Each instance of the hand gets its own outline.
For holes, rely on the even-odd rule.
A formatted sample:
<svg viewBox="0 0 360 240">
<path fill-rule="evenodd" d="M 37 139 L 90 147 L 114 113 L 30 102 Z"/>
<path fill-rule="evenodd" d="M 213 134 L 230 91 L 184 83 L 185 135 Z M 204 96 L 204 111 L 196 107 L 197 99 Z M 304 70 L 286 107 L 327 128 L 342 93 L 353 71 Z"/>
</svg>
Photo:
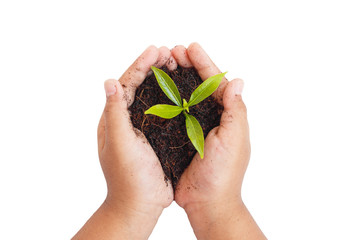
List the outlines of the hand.
<svg viewBox="0 0 360 240">
<path fill-rule="evenodd" d="M 173 191 L 170 183 L 164 181 L 165 176 L 158 158 L 145 137 L 140 130 L 134 128 L 131 122 L 128 108 L 133 102 L 136 89 L 143 81 L 150 70 L 150 66 L 154 65 L 161 66 L 165 64 L 170 55 L 170 50 L 160 52 L 156 47 L 149 47 L 122 76 L 119 81 L 113 80 L 109 80 L 105 82 L 105 87 L 107 98 L 105 109 L 100 121 L 98 131 L 98 145 L 100 162 L 107 182 L 108 190 L 107 203 L 115 206 L 120 205 L 127 205 L 128 207 L 141 212 L 149 212 L 151 215 L 156 216 L 173 201 Z M 155 215 L 154 210 L 158 210 Z"/>
<path fill-rule="evenodd" d="M 151 45 L 118 80 L 109 80 L 105 82 L 106 100 L 106 105 L 98 127 L 98 149 L 100 161 L 107 183 L 108 192 L 105 202 L 77 235 L 74 239 L 90 239 L 100 235 L 105 239 L 147 239 L 156 223 L 163 209 L 170 205 L 174 198 L 171 182 L 165 182 L 165 176 L 158 158 L 145 137 L 139 130 L 134 128 L 130 119 L 128 108 L 133 102 L 136 89 L 144 80 L 152 65 L 159 67 L 166 64 L 174 68 L 174 62 L 169 61 L 171 54 L 168 48 L 163 47 L 159 49 Z"/>
<path fill-rule="evenodd" d="M 203 160 L 197 153 L 189 166 L 182 175 L 175 191 L 175 201 L 185 209 L 195 233 L 198 239 L 243 239 L 261 239 L 265 238 L 244 205 L 241 196 L 241 189 L 244 175 L 247 168 L 250 156 L 250 150 L 249 131 L 246 108 L 241 95 L 243 87 L 243 80 L 237 79 L 229 82 L 224 78 L 220 86 L 213 95 L 218 102 L 224 106 L 224 111 L 221 118 L 220 126 L 212 130 L 205 139 L 204 156 Z M 179 65 L 186 67 L 194 66 L 203 80 L 220 72 L 198 43 L 192 43 L 187 50 L 182 46 L 177 46 L 172 50 L 172 54 Z"/>
</svg>

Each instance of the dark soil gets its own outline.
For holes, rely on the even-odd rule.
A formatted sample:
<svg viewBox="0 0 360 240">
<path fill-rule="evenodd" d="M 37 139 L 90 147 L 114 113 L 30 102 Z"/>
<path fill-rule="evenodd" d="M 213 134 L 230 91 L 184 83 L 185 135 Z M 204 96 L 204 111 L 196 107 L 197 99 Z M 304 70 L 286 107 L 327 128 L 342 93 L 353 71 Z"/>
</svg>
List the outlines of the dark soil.
<svg viewBox="0 0 360 240">
<path fill-rule="evenodd" d="M 163 169 L 167 179 L 171 180 L 174 190 L 182 174 L 189 164 L 196 153 L 196 151 L 189 139 L 186 132 L 185 117 L 181 114 L 172 119 L 165 119 L 152 115 L 145 115 L 144 113 L 147 109 L 156 104 L 169 104 L 174 105 L 161 90 L 153 73 L 152 75 L 148 76 L 137 90 L 135 100 L 130 109 L 131 115 L 131 119 L 135 128 L 141 130 L 144 134 L 160 160 Z M 200 103 L 190 108 L 190 114 L 196 117 L 203 129 L 205 137 L 211 129 L 219 125 L 221 114 L 224 108 L 217 103 L 213 97 L 209 97 Z M 179 90 L 181 97 L 188 101 L 192 92 L 203 82 L 197 72 L 194 68 L 183 68 L 179 67 L 175 70 L 170 72 L 167 68 L 162 68 L 174 81 Z"/>
</svg>

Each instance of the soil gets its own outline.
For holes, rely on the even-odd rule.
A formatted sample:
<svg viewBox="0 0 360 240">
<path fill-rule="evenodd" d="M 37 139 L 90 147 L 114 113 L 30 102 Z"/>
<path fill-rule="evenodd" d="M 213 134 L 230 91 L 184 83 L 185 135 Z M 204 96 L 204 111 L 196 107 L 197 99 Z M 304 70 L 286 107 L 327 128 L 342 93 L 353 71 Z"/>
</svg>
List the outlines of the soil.
<svg viewBox="0 0 360 240">
<path fill-rule="evenodd" d="M 196 153 L 196 151 L 189 139 L 186 132 L 185 119 L 184 115 L 180 113 L 177 117 L 170 119 L 165 119 L 152 115 L 145 115 L 144 112 L 153 105 L 160 104 L 167 104 L 174 105 L 161 90 L 153 73 L 146 78 L 137 90 L 135 100 L 129 109 L 131 114 L 131 119 L 134 127 L 140 130 L 144 134 L 160 160 L 163 170 L 166 176 L 164 181 L 171 180 L 174 191 L 183 172 L 188 166 Z M 190 114 L 196 117 L 202 127 L 205 137 L 211 129 L 219 125 L 223 107 L 216 102 L 211 96 L 194 106 L 190 107 Z M 173 71 L 169 71 L 166 67 L 162 68 L 174 81 L 179 90 L 181 97 L 188 101 L 192 92 L 203 82 L 197 72 L 194 68 L 183 68 L 179 67 Z"/>
</svg>

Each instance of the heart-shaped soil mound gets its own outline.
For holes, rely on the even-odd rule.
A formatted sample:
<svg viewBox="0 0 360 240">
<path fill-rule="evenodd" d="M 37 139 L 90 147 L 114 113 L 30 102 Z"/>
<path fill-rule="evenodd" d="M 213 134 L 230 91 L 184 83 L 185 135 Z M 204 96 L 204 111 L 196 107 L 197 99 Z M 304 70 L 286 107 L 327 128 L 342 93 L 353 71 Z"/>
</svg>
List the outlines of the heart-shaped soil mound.
<svg viewBox="0 0 360 240">
<path fill-rule="evenodd" d="M 174 105 L 162 91 L 158 84 L 154 74 L 146 78 L 137 90 L 135 100 L 130 109 L 132 122 L 135 128 L 141 130 L 144 134 L 160 160 L 162 167 L 167 178 L 171 180 L 174 190 L 182 174 L 196 153 L 196 150 L 190 141 L 186 133 L 185 118 L 183 114 L 180 114 L 174 118 L 170 119 L 165 119 L 152 115 L 145 115 L 144 112 L 152 106 L 158 104 L 167 104 Z M 202 127 L 205 138 L 210 130 L 219 125 L 221 114 L 224 108 L 216 102 L 211 96 L 194 106 L 190 107 L 190 112 L 199 122 Z M 170 71 L 166 68 L 162 68 L 173 80 L 178 88 L 182 98 L 189 100 L 191 93 L 203 82 L 194 68 L 184 68 L 178 67 L 175 71 Z"/>
</svg>

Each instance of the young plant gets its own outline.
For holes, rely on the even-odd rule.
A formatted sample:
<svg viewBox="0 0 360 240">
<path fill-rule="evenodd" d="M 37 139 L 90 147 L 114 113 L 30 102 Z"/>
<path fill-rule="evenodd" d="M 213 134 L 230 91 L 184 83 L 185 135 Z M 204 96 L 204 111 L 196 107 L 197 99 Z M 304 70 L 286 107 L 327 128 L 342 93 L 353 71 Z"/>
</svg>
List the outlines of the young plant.
<svg viewBox="0 0 360 240">
<path fill-rule="evenodd" d="M 152 106 L 152 107 L 145 111 L 145 114 L 150 114 L 158 116 L 162 118 L 169 119 L 174 118 L 182 112 L 185 116 L 187 135 L 197 151 L 199 152 L 201 159 L 204 155 L 204 137 L 202 129 L 200 124 L 195 117 L 189 114 L 190 110 L 189 108 L 199 103 L 208 97 L 217 89 L 226 73 L 221 73 L 213 76 L 209 78 L 196 88 L 192 94 L 188 102 L 184 99 L 181 100 L 180 94 L 175 84 L 171 78 L 162 70 L 152 66 L 151 68 L 154 73 L 158 83 L 162 90 L 166 95 L 175 105 L 160 104 Z"/>
</svg>

